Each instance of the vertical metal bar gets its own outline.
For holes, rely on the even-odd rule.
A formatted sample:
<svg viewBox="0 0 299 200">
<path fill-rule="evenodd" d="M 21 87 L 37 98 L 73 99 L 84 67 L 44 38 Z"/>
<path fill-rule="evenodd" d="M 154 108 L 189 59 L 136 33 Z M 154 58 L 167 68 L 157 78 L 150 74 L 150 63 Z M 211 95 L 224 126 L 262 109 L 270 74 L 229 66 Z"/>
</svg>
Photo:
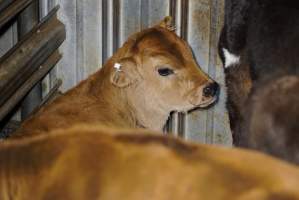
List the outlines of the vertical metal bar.
<svg viewBox="0 0 299 200">
<path fill-rule="evenodd" d="M 50 88 L 54 87 L 57 81 L 57 67 L 55 67 L 50 71 L 49 76 L 49 88 Z M 47 6 L 48 10 L 47 13 L 51 11 L 57 4 L 57 2 L 56 2 L 57 0 L 47 0 L 48 5 Z"/>
<path fill-rule="evenodd" d="M 75 55 L 76 63 L 76 82 L 77 82 L 83 79 L 84 71 L 84 62 L 85 58 L 84 43 L 85 32 L 84 27 L 84 15 L 86 11 L 84 8 L 84 1 L 78 0 L 76 0 L 75 3 L 75 23 L 76 27 L 75 31 L 75 35 L 76 57 Z"/>
<path fill-rule="evenodd" d="M 145 29 L 148 28 L 149 24 L 149 0 L 141 0 L 141 13 L 140 17 L 141 25 L 141 29 Z"/>
<path fill-rule="evenodd" d="M 57 0 L 47 0 L 48 4 L 48 12 L 57 5 Z"/>
<path fill-rule="evenodd" d="M 112 36 L 113 30 L 113 1 L 109 0 L 103 0 L 103 48 L 105 49 L 103 52 L 103 62 L 105 63 L 109 57 L 113 54 L 113 34 Z"/>
<path fill-rule="evenodd" d="M 20 39 L 30 31 L 39 21 L 39 5 L 38 1 L 35 1 L 29 6 L 19 15 L 18 20 L 18 38 Z M 42 100 L 42 90 L 41 83 L 38 83 L 27 96 L 24 100 L 22 104 L 21 118 L 24 120 L 41 102 Z"/>
<path fill-rule="evenodd" d="M 215 66 L 217 66 L 217 19 L 218 21 L 217 16 L 216 14 L 218 5 L 217 4 L 217 0 L 212 0 L 211 2 L 211 6 L 210 25 L 210 42 L 209 61 L 208 72 L 209 76 L 215 79 Z M 208 144 L 212 144 L 214 139 L 213 140 L 214 134 L 213 126 L 214 124 L 214 115 L 215 107 L 211 108 L 207 111 L 208 113 L 207 118 L 208 116 L 207 123 L 206 141 Z"/>
<path fill-rule="evenodd" d="M 180 20 L 181 18 L 180 25 L 181 23 L 180 30 L 181 38 L 185 40 L 186 42 L 188 39 L 188 22 L 189 0 L 182 0 L 181 3 L 181 10 L 180 14 L 181 14 Z M 179 136 L 185 138 L 186 130 L 186 114 L 184 113 L 179 113 L 178 118 L 178 132 Z"/>
<path fill-rule="evenodd" d="M 176 2 L 178 1 L 174 0 L 169 0 L 169 15 L 173 18 L 173 22 L 176 23 L 176 16 L 177 18 L 176 9 Z"/>
<path fill-rule="evenodd" d="M 185 138 L 186 132 L 186 120 L 187 118 L 185 113 L 178 113 L 178 136 L 184 138 Z"/>
<path fill-rule="evenodd" d="M 47 15 L 49 9 L 48 8 L 48 0 L 39 0 L 39 11 L 40 15 L 39 13 L 40 20 Z"/>
<path fill-rule="evenodd" d="M 180 36 L 184 39 L 186 40 L 187 38 L 187 24 L 188 16 L 187 18 L 188 10 L 188 1 L 186 0 L 170 0 L 169 12 L 171 16 L 172 16 L 177 29 L 176 30 L 176 34 Z M 186 123 L 186 118 L 184 114 L 175 112 L 174 113 L 173 112 L 169 121 L 169 131 L 176 136 L 184 137 L 185 133 L 186 126 L 185 121 Z"/>
<path fill-rule="evenodd" d="M 175 13 L 176 13 L 176 25 L 177 29 L 176 30 L 177 35 L 181 36 L 181 23 L 182 17 L 181 12 L 182 8 L 181 10 L 182 3 L 180 2 L 183 0 L 177 0 Z"/>
<path fill-rule="evenodd" d="M 120 0 L 113 0 L 113 53 L 117 51 L 117 50 L 120 46 Z"/>
<path fill-rule="evenodd" d="M 166 125 L 166 131 L 170 134 L 174 135 L 178 135 L 178 113 L 176 112 L 174 112 L 170 114 L 170 117 Z M 177 27 L 178 16 L 176 11 L 177 7 L 177 0 L 169 0 L 169 14 L 172 18 L 173 19 L 173 23 L 175 24 L 177 28 L 176 31 L 180 30 L 179 29 L 178 25 Z"/>
<path fill-rule="evenodd" d="M 103 23 L 103 35 L 102 33 L 103 39 L 102 38 L 103 45 L 103 49 L 104 49 L 102 53 L 103 62 L 106 62 L 108 58 L 112 56 L 115 51 L 119 48 L 119 23 L 120 21 L 119 16 L 120 8 L 120 4 L 119 0 L 112 0 L 114 1 L 108 0 L 103 0 L 102 4 L 103 10 L 103 17 L 102 15 Z"/>
<path fill-rule="evenodd" d="M 182 0 L 170 0 L 170 10 L 169 12 L 171 17 L 172 15 L 174 22 L 174 23 L 176 27 L 176 34 L 180 36 L 181 36 L 181 21 L 182 17 L 181 13 L 182 9 Z"/>
<path fill-rule="evenodd" d="M 181 3 L 181 34 L 182 40 L 183 38 L 186 42 L 188 39 L 188 16 L 189 0 L 182 0 Z"/>
<path fill-rule="evenodd" d="M 175 112 L 171 114 L 171 120 L 170 127 L 170 131 L 173 135 L 178 136 L 179 134 L 179 116 L 178 112 Z"/>
<path fill-rule="evenodd" d="M 103 19 L 102 26 L 103 27 L 102 30 L 103 30 L 102 37 L 102 49 L 103 47 L 102 56 L 102 60 L 103 64 L 105 63 L 108 57 L 107 47 L 108 45 L 108 34 L 109 36 L 107 29 L 108 31 L 108 9 L 107 11 L 108 4 L 107 6 L 108 1 L 107 0 L 103 0 L 102 3 L 102 9 L 103 7 L 102 14 L 102 21 Z"/>
</svg>

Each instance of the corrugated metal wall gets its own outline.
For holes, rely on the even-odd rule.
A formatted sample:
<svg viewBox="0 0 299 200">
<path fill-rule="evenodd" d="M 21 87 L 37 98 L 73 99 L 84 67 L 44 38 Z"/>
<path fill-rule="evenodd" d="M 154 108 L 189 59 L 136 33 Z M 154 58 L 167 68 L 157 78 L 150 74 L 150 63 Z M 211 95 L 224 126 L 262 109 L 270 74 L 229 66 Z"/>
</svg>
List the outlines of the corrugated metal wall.
<svg viewBox="0 0 299 200">
<path fill-rule="evenodd" d="M 131 34 L 156 23 L 168 15 L 174 16 L 178 34 L 189 42 L 202 69 L 208 73 L 223 86 L 219 103 L 213 109 L 198 111 L 184 116 L 175 114 L 172 121 L 175 126 L 171 129 L 175 132 L 180 131 L 186 139 L 191 139 L 205 143 L 209 143 L 231 145 L 231 134 L 229 128 L 227 114 L 225 108 L 225 92 L 223 70 L 217 54 L 217 42 L 222 23 L 223 17 L 224 0 L 40 0 L 41 5 L 41 12 L 44 16 L 52 6 L 56 3 L 60 4 L 61 8 L 59 14 L 59 18 L 65 23 L 67 30 L 67 38 L 61 49 L 64 57 L 58 66 L 44 82 L 44 87 L 46 91 L 55 81 L 56 76 L 63 80 L 63 89 L 64 91 L 72 87 L 92 73 L 99 69 L 106 59 L 111 56 L 116 49 L 123 44 L 127 37 Z M 2 48 L 3 39 L 0 40 L 0 51 L 5 51 L 1 49 L 12 44 L 15 42 L 13 27 L 6 37 L 10 37 L 9 44 L 6 42 Z"/>
</svg>

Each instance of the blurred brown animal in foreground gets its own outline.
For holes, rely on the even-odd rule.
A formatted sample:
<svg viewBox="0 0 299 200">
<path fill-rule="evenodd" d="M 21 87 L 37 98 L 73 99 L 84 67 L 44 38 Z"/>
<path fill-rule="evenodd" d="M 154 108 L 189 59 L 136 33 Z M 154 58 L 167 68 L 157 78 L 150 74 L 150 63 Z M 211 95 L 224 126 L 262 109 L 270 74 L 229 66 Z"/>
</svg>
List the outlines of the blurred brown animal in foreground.
<svg viewBox="0 0 299 200">
<path fill-rule="evenodd" d="M 93 200 L 153 200 L 229 200 L 292 200 L 299 199 L 299 169 L 291 165 L 263 154 L 243 150 L 188 143 L 178 139 L 157 135 L 145 130 L 115 130 L 102 127 L 93 127 L 80 126 L 67 130 L 62 130 L 42 135 L 20 139 L 11 139 L 0 144 L 0 200 L 44 200 L 48 199 L 63 200 L 80 200 L 84 199 Z"/>
</svg>

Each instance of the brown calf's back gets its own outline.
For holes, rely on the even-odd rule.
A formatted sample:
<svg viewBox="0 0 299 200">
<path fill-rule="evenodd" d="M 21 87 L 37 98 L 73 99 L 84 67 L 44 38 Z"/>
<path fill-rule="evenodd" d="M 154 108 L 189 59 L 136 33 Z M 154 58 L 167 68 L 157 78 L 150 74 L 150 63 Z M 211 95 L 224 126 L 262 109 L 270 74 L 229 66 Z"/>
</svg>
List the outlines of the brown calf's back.
<svg viewBox="0 0 299 200">
<path fill-rule="evenodd" d="M 114 200 L 118 199 L 129 200 L 145 200 L 149 199 L 166 200 L 180 200 L 184 199 L 193 200 L 237 199 L 242 200 L 252 199 L 259 200 L 280 200 L 299 199 L 299 170 L 293 166 L 258 153 L 241 150 L 207 146 L 187 143 L 177 139 L 154 135 L 141 130 L 127 131 L 114 130 L 101 127 L 90 128 L 80 126 L 75 128 L 33 138 L 28 138 L 21 141 L 12 140 L 2 144 L 0 148 L 0 200 L 18 200 L 61 199 L 65 200 L 88 199 Z"/>
</svg>

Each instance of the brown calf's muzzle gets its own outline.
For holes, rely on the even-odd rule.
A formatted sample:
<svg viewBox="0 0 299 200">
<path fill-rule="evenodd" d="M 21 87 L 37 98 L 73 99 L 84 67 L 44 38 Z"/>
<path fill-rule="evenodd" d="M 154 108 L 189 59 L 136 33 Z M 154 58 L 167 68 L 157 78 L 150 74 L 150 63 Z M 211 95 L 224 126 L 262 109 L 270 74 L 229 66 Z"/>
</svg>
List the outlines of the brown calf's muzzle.
<svg viewBox="0 0 299 200">
<path fill-rule="evenodd" d="M 203 89 L 202 100 L 201 105 L 198 107 L 204 108 L 209 106 L 215 103 L 218 99 L 218 95 L 220 91 L 220 88 L 218 83 L 214 81 L 210 83 L 208 83 L 206 84 Z"/>
<path fill-rule="evenodd" d="M 208 75 L 204 73 L 198 65 L 193 65 L 195 69 L 194 70 L 190 70 L 189 73 L 192 74 L 193 89 L 189 92 L 189 101 L 195 108 L 197 107 L 204 108 L 209 106 L 215 102 L 217 101 L 220 90 L 219 84 L 208 76 Z"/>
<path fill-rule="evenodd" d="M 188 97 L 190 104 L 194 106 L 194 108 L 200 107 L 198 108 L 204 108 L 209 106 L 215 102 L 217 101 L 218 97 L 219 89 L 219 84 L 213 81 L 214 82 L 208 82 L 204 84 L 198 86 L 192 90 L 191 91 L 188 96 Z"/>
<path fill-rule="evenodd" d="M 206 97 L 213 97 L 217 95 L 219 91 L 219 84 L 216 82 L 215 82 L 208 84 L 205 88 L 204 86 L 203 92 L 203 96 Z"/>
</svg>

